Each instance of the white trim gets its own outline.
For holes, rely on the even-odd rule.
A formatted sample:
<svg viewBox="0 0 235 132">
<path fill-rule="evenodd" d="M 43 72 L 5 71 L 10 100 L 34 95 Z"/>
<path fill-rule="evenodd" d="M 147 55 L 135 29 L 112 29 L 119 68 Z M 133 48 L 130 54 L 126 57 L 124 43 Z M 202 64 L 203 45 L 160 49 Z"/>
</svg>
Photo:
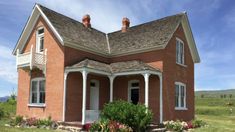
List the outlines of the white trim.
<svg viewBox="0 0 235 132">
<path fill-rule="evenodd" d="M 47 80 L 43 77 L 36 77 L 38 78 L 31 79 L 30 84 L 30 97 L 29 104 L 32 106 L 40 106 L 38 105 L 43 106 L 44 106 L 46 102 L 44 103 L 39 103 L 40 101 L 40 92 L 39 83 L 40 81 L 44 81 Z M 35 81 L 37 82 L 37 103 L 32 103 L 32 82 Z M 45 96 L 46 94 L 46 83 L 45 81 L 44 91 L 45 89 L 44 93 L 45 91 Z M 45 97 L 45 102 L 46 100 L 46 95 Z"/>
<path fill-rule="evenodd" d="M 179 106 L 174 108 L 176 109 L 174 110 L 187 110 L 187 106 L 186 108 L 187 105 L 186 102 L 187 104 L 186 97 L 187 99 L 187 95 L 186 90 L 187 92 L 186 88 L 186 84 L 185 84 L 181 82 L 175 82 L 175 86 L 178 85 L 179 87 L 179 97 L 178 98 Z M 181 86 L 185 87 L 184 88 L 184 95 L 185 93 L 184 98 L 184 105 L 182 108 L 181 105 L 181 99 L 180 101 L 181 97 Z"/>
<path fill-rule="evenodd" d="M 17 42 L 17 43 L 12 53 L 13 53 L 14 56 L 16 54 L 16 50 L 19 49 L 21 54 L 23 48 L 24 48 L 27 41 L 34 28 L 32 27 L 35 27 L 36 23 L 39 18 L 40 14 L 42 17 L 46 22 L 50 28 L 62 45 L 64 45 L 63 39 L 62 38 L 56 30 L 49 20 L 37 4 L 36 4 L 33 9 L 33 11 L 32 11 L 30 16 L 24 28 L 18 41 Z"/>
<path fill-rule="evenodd" d="M 180 38 L 176 37 L 176 57 L 176 64 L 178 64 L 182 66 L 185 65 L 185 47 L 184 49 L 185 45 L 184 43 Z M 182 55 L 183 55 L 181 59 L 181 57 L 182 56 L 179 56 L 178 56 L 177 51 L 177 50 L 180 51 L 180 49 L 177 45 L 178 44 L 182 44 L 183 48 L 182 46 Z M 180 59 L 181 60 L 182 59 L 182 63 L 178 62 L 177 61 L 178 60 Z M 177 58 L 179 57 L 180 57 L 180 58 Z M 178 43 L 179 42 L 181 43 Z M 179 49 L 178 50 L 178 48 L 179 48 Z M 179 52 L 179 54 L 180 54 L 180 53 Z"/>
<path fill-rule="evenodd" d="M 41 44 L 40 41 L 43 36 L 44 39 L 44 34 L 45 30 L 44 27 L 40 26 L 42 27 L 37 28 L 36 33 L 36 53 L 43 53 L 43 51 L 40 51 Z M 38 34 L 39 29 L 40 30 L 43 29 L 44 30 L 42 34 Z M 43 47 L 45 47 L 45 42 L 43 39 Z M 43 48 L 43 50 L 44 50 L 44 49 Z"/>
<path fill-rule="evenodd" d="M 148 107 L 149 107 L 149 78 L 150 74 L 149 73 L 145 73 L 144 75 L 143 73 L 145 84 L 145 106 Z"/>
<path fill-rule="evenodd" d="M 65 121 L 66 105 L 66 100 L 67 86 L 67 80 L 68 72 L 64 72 L 64 87 L 63 100 L 63 117 L 62 121 Z"/>
<path fill-rule="evenodd" d="M 43 12 L 37 4 L 36 5 L 36 6 L 39 11 L 44 19 L 51 29 L 55 35 L 61 43 L 63 45 L 64 45 L 63 40 L 62 38 L 54 27 L 51 23 L 50 21 Z"/>
<path fill-rule="evenodd" d="M 28 107 L 37 107 L 42 108 L 46 107 L 46 104 L 28 104 Z"/>
<path fill-rule="evenodd" d="M 116 76 L 107 76 L 109 77 L 110 85 L 110 102 L 113 102 L 113 84 L 115 77 Z"/>
<path fill-rule="evenodd" d="M 85 120 L 86 116 L 86 96 L 87 82 L 87 76 L 88 72 L 85 70 L 83 70 L 82 73 L 83 83 L 82 98 L 82 125 L 84 125 L 86 121 L 86 118 Z"/>
<path fill-rule="evenodd" d="M 163 76 L 161 75 L 159 75 L 160 87 L 160 98 L 159 96 L 160 100 L 159 98 L 160 102 L 160 118 L 159 116 L 160 120 L 160 123 L 163 123 Z"/>
<path fill-rule="evenodd" d="M 185 36 L 189 45 L 189 47 L 194 63 L 200 63 L 200 58 L 195 42 L 192 32 L 190 24 L 188 18 L 187 14 L 185 11 L 184 16 L 181 22 L 183 27 Z"/>
<path fill-rule="evenodd" d="M 140 85 L 140 81 L 138 80 L 132 80 L 128 81 L 128 102 L 131 102 L 131 90 L 134 89 L 139 89 L 140 91 L 140 87 L 141 86 L 136 87 L 132 87 L 132 85 L 130 84 L 135 83 L 139 83 L 139 85 Z M 140 95 L 140 94 L 139 93 L 139 95 Z"/>
</svg>

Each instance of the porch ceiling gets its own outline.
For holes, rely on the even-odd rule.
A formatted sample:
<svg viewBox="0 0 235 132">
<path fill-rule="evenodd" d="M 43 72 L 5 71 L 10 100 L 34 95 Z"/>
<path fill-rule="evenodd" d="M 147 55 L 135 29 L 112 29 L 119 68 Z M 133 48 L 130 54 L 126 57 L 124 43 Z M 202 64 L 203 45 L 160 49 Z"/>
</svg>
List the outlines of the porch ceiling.
<svg viewBox="0 0 235 132">
<path fill-rule="evenodd" d="M 161 72 L 160 70 L 149 65 L 141 61 L 137 60 L 127 61 L 123 62 L 119 62 L 108 64 L 93 60 L 87 59 L 84 60 L 79 62 L 71 66 L 66 67 L 66 69 L 75 69 L 84 68 L 88 68 L 101 71 L 112 74 L 116 73 L 127 72 L 143 71 L 147 70 L 157 72 Z"/>
</svg>

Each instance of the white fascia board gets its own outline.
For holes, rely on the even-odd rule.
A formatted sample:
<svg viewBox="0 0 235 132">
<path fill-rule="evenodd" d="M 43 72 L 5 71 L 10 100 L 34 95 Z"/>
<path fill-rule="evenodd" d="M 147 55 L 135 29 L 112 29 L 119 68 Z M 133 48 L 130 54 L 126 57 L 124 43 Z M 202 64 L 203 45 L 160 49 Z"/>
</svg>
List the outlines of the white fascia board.
<svg viewBox="0 0 235 132">
<path fill-rule="evenodd" d="M 46 22 L 53 32 L 62 45 L 64 45 L 62 37 L 60 35 L 54 27 L 50 21 L 43 12 L 37 4 L 36 3 L 36 7 L 39 11 Z"/>
<path fill-rule="evenodd" d="M 57 31 L 53 26 L 49 20 L 46 16 L 42 11 L 38 5 L 36 4 L 34 7 L 32 12 L 25 26 L 17 43 L 12 53 L 14 55 L 16 55 L 16 50 L 19 49 L 21 53 L 23 49 L 33 29 L 33 28 L 35 25 L 40 15 L 42 16 L 42 17 L 46 22 L 55 35 L 62 45 L 64 44 L 63 41 L 62 37 L 61 37 Z"/>
<path fill-rule="evenodd" d="M 188 14 L 185 14 L 182 20 L 182 24 L 183 28 L 187 41 L 189 45 L 189 47 L 194 63 L 200 63 L 200 58 L 196 45 L 192 32 L 189 21 L 187 15 Z"/>
<path fill-rule="evenodd" d="M 12 53 L 14 55 L 16 55 L 16 52 L 19 47 L 19 46 L 23 44 L 23 42 L 26 42 L 26 38 L 27 40 L 29 35 L 26 35 L 25 33 L 29 26 L 29 25 L 33 25 L 31 24 L 35 22 L 32 22 L 33 16 L 35 20 L 35 16 L 38 16 L 38 12 L 34 9 L 36 9 L 36 6 L 34 6 L 30 16 L 28 19 L 28 20 L 21 34 L 19 39 L 18 40 L 16 45 Z M 32 27 L 31 30 L 33 29 Z"/>
</svg>

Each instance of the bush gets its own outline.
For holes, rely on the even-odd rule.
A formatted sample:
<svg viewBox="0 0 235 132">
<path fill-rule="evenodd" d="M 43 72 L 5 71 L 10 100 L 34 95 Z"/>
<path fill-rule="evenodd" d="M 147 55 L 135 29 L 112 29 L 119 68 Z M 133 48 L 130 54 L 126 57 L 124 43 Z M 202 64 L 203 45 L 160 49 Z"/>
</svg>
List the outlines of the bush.
<svg viewBox="0 0 235 132">
<path fill-rule="evenodd" d="M 109 131 L 114 132 L 131 132 L 132 130 L 131 128 L 127 126 L 122 124 L 115 121 L 113 121 L 106 119 L 101 119 L 100 121 L 96 122 L 95 122 L 92 124 L 91 125 L 89 129 L 90 132 L 95 132 L 99 131 L 104 132 L 111 132 Z"/>
<path fill-rule="evenodd" d="M 120 101 L 116 101 L 106 104 L 105 105 L 101 113 L 101 118 L 108 119 L 114 121 L 121 122 L 119 123 L 125 124 L 129 126 L 135 131 L 144 131 L 146 128 L 148 124 L 150 124 L 153 115 L 152 112 L 143 105 L 137 104 L 139 105 L 135 105 L 131 103 L 125 101 L 119 100 Z"/>
<path fill-rule="evenodd" d="M 23 121 L 23 116 L 18 116 L 20 115 L 17 116 L 10 121 L 10 125 L 12 126 L 21 125 L 21 124 L 24 120 Z"/>
<path fill-rule="evenodd" d="M 27 125 L 32 126 L 36 126 L 38 121 L 39 120 L 34 117 L 33 117 L 31 118 L 26 119 L 26 121 Z"/>
<path fill-rule="evenodd" d="M 168 121 L 164 122 L 164 124 L 167 130 L 180 132 L 184 130 L 183 122 L 182 124 L 181 122 L 177 120 L 178 121 Z"/>
<path fill-rule="evenodd" d="M 201 120 L 196 119 L 192 121 L 192 124 L 194 128 L 205 126 L 207 124 L 205 122 Z"/>
<path fill-rule="evenodd" d="M 51 119 L 51 117 L 47 118 L 49 119 L 38 119 L 36 124 L 38 127 L 43 126 L 51 126 L 53 122 Z"/>
<path fill-rule="evenodd" d="M 2 108 L 0 108 L 0 121 L 4 116 L 5 114 Z"/>
</svg>

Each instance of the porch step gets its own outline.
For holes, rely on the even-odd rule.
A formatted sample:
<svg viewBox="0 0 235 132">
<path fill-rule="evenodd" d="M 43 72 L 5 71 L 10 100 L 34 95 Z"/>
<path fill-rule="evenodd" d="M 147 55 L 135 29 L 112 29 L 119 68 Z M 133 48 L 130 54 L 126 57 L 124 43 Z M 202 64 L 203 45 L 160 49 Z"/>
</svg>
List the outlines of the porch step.
<svg viewBox="0 0 235 132">
<path fill-rule="evenodd" d="M 70 132 L 81 132 L 82 130 L 83 129 L 78 127 L 66 126 L 60 125 L 60 127 L 59 125 L 57 129 Z"/>
<path fill-rule="evenodd" d="M 58 128 L 60 130 L 71 132 L 82 132 L 83 128 L 83 124 L 82 126 L 81 122 L 60 122 Z"/>
<path fill-rule="evenodd" d="M 166 130 L 162 124 L 150 124 L 148 127 L 148 131 L 153 132 L 151 131 L 156 132 L 165 132 Z"/>
</svg>

